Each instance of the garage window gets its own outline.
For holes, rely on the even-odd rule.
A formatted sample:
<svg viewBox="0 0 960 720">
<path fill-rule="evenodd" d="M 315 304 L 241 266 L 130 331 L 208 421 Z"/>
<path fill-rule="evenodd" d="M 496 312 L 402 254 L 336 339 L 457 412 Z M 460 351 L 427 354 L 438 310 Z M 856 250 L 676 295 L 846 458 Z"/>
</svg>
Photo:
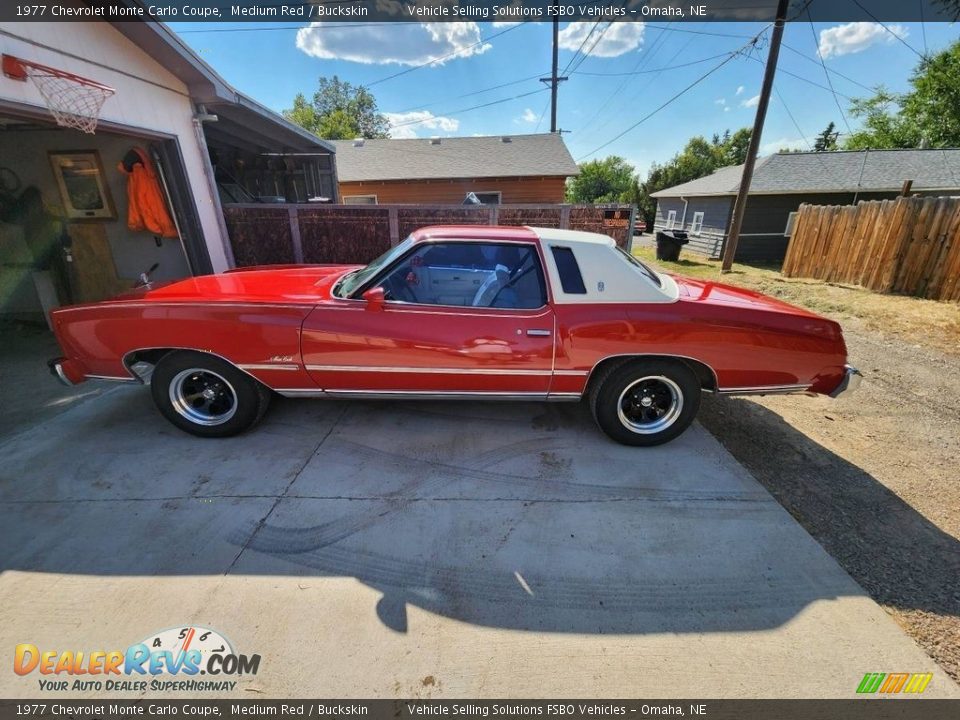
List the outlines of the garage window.
<svg viewBox="0 0 960 720">
<path fill-rule="evenodd" d="M 573 251 L 566 247 L 552 246 L 551 250 L 557 267 L 563 292 L 567 294 L 586 294 L 586 290 L 580 269 Z"/>
<path fill-rule="evenodd" d="M 348 195 L 343 198 L 344 204 L 363 204 L 374 205 L 378 204 L 378 199 L 376 195 Z"/>
</svg>

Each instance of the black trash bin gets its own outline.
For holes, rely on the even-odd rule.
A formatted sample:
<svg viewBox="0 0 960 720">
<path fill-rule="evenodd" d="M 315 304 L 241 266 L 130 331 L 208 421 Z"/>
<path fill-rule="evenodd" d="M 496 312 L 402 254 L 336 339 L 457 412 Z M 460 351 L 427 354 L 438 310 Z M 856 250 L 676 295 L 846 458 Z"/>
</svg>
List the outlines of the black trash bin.
<svg viewBox="0 0 960 720">
<path fill-rule="evenodd" d="M 678 261 L 681 247 L 689 242 L 687 232 L 680 230 L 665 231 L 661 230 L 656 233 L 656 259 L 666 261 Z"/>
</svg>

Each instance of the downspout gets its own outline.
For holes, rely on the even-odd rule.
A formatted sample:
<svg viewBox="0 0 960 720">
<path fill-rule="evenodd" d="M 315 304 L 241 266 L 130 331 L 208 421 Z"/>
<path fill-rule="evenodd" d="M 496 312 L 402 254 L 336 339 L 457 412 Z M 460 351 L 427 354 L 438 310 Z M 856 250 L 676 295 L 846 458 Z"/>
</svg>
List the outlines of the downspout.
<svg viewBox="0 0 960 720">
<path fill-rule="evenodd" d="M 224 214 L 217 185 L 203 128 L 203 122 L 215 122 L 218 117 L 207 112 L 205 106 L 197 105 L 197 112 L 192 121 L 201 156 L 204 171 L 210 191 L 213 209 L 221 236 L 221 242 L 226 260 L 229 268 L 237 267 L 225 221 Z"/>
<path fill-rule="evenodd" d="M 856 204 L 859 193 L 860 188 L 862 184 L 862 179 L 864 174 L 867 157 L 869 152 L 869 148 L 864 149 L 864 155 L 856 188 L 853 199 L 852 204 Z"/>
<path fill-rule="evenodd" d="M 688 204 L 689 200 L 681 195 L 681 199 L 684 203 L 684 207 L 679 229 L 682 230 L 685 228 L 685 220 L 687 212 Z"/>
</svg>

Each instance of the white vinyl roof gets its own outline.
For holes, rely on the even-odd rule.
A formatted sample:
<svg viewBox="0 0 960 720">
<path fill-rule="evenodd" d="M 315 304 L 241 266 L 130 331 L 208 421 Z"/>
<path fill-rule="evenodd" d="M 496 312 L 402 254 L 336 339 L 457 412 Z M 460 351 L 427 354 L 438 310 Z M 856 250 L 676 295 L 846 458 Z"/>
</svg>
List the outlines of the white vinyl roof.
<svg viewBox="0 0 960 720">
<path fill-rule="evenodd" d="M 673 303 L 679 298 L 679 291 L 673 279 L 658 272 L 659 285 L 648 277 L 640 268 L 634 265 L 617 249 L 616 242 L 609 236 L 589 232 L 530 227 L 529 229 L 537 235 L 543 247 L 554 302 L 562 304 L 620 303 Z M 559 273 L 551 247 L 564 247 L 572 250 L 580 270 L 586 290 L 585 294 L 564 292 Z"/>
</svg>

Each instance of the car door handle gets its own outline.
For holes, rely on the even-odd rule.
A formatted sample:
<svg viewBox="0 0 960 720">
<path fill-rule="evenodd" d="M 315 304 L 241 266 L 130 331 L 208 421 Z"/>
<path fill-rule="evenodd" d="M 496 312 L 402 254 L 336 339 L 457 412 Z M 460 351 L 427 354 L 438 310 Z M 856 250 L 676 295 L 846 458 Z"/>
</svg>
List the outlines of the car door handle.
<svg viewBox="0 0 960 720">
<path fill-rule="evenodd" d="M 529 329 L 525 332 L 528 336 L 547 337 L 551 336 L 551 331 L 547 329 Z"/>
</svg>

